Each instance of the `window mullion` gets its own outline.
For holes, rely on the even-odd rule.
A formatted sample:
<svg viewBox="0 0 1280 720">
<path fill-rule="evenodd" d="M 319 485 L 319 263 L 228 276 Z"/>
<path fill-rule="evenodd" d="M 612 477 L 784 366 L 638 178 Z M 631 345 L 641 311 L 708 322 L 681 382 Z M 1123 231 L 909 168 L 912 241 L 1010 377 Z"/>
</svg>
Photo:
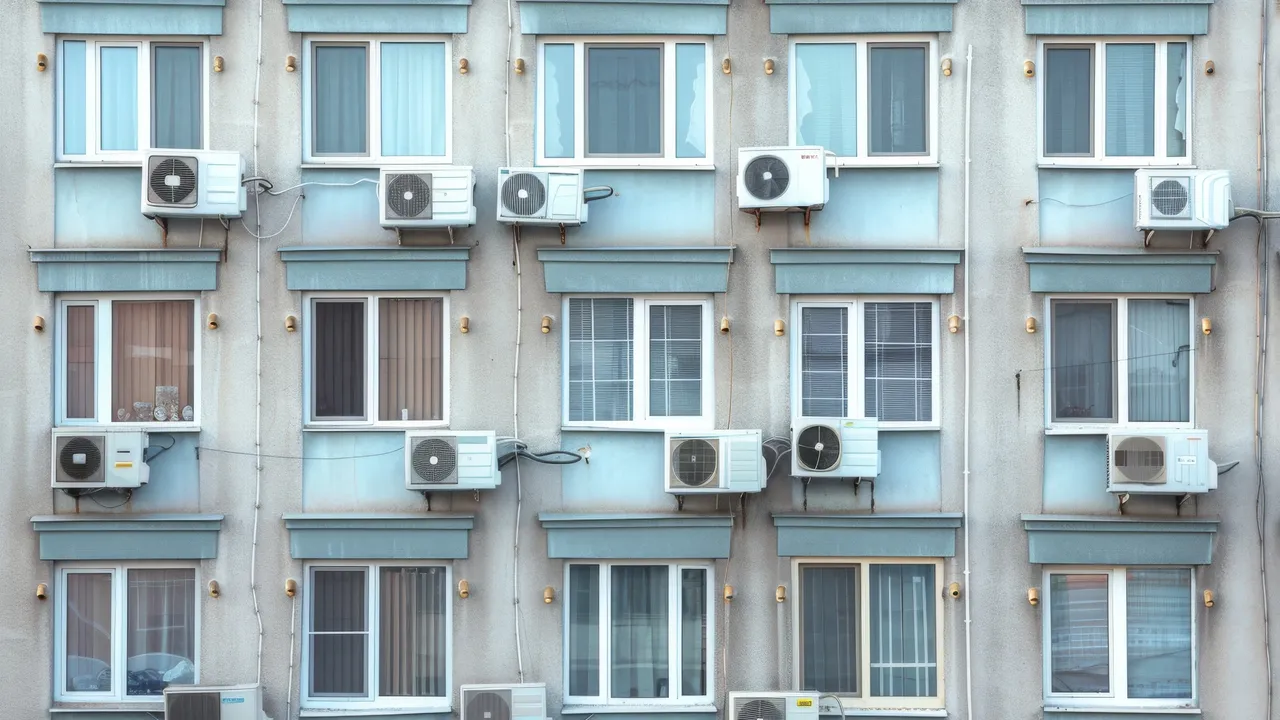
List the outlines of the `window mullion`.
<svg viewBox="0 0 1280 720">
<path fill-rule="evenodd" d="M 863 562 L 858 565 L 856 593 L 859 600 L 859 606 L 856 610 L 858 617 L 858 636 L 857 648 L 858 656 L 854 659 L 858 674 L 856 694 L 865 701 L 870 699 L 869 687 L 870 683 L 870 627 L 871 623 L 870 610 L 869 563 Z"/>
<path fill-rule="evenodd" d="M 369 566 L 365 569 L 366 575 L 366 642 L 366 699 L 376 701 L 378 697 L 380 658 L 379 633 L 375 632 L 376 623 L 379 619 L 380 575 L 378 566 Z"/>
<path fill-rule="evenodd" d="M 676 88 L 676 44 L 670 40 L 661 44 L 662 60 L 662 74 L 660 80 L 662 111 L 661 121 L 663 130 L 662 141 L 662 156 L 666 158 L 675 158 L 676 136 Z"/>
<path fill-rule="evenodd" d="M 862 418 L 866 416 L 865 343 L 864 301 L 859 300 L 846 305 L 848 334 L 847 341 L 848 365 L 846 373 L 846 417 Z"/>
<path fill-rule="evenodd" d="M 602 701 L 607 701 L 612 696 L 611 683 L 613 659 L 611 655 L 611 646 L 610 641 L 612 622 L 613 609 L 610 602 L 611 566 L 607 563 L 600 563 L 599 568 L 598 579 L 599 593 L 599 657 L 600 661 L 598 665 L 599 681 L 598 685 Z"/>
<path fill-rule="evenodd" d="M 1116 422 L 1121 423 L 1129 423 L 1129 357 L 1128 334 L 1128 306 L 1126 298 L 1121 298 L 1116 301 L 1114 328 L 1115 336 L 1116 360 L 1114 371 L 1114 390 L 1116 394 Z"/>
<path fill-rule="evenodd" d="M 127 571 L 122 565 L 111 569 L 113 602 L 112 623 L 113 627 L 112 648 L 113 661 L 112 676 L 112 692 L 115 697 L 122 700 L 126 698 L 127 690 L 127 659 L 128 655 L 127 640 Z"/>
<path fill-rule="evenodd" d="M 368 119 L 367 137 L 368 147 L 368 156 L 373 159 L 382 159 L 381 121 L 382 117 L 381 77 L 382 59 L 381 41 L 376 40 L 369 43 L 368 58 L 369 66 L 367 70 L 368 83 L 367 87 Z"/>
<path fill-rule="evenodd" d="M 854 43 L 856 71 L 855 88 L 857 99 L 856 115 L 857 129 L 856 137 L 857 157 L 866 158 L 870 156 L 869 109 L 869 54 L 866 42 Z"/>
<path fill-rule="evenodd" d="M 110 413 L 112 393 L 114 384 L 113 355 L 113 328 L 112 301 L 104 300 L 96 303 L 95 312 L 97 337 L 95 337 L 95 357 L 98 369 L 95 379 L 96 385 L 95 389 L 96 399 L 94 414 L 95 421 L 108 424 L 113 421 Z"/>
<path fill-rule="evenodd" d="M 1168 159 L 1167 135 L 1167 111 L 1168 107 L 1167 88 L 1167 58 L 1168 42 L 1154 42 L 1154 72 L 1153 103 L 1154 140 L 1153 157 L 1158 160 Z"/>
<path fill-rule="evenodd" d="M 650 301 L 637 298 L 632 302 L 632 362 L 633 402 L 632 421 L 649 421 L 651 410 L 649 392 L 650 383 L 649 350 L 652 339 L 650 335 L 649 320 Z"/>
<path fill-rule="evenodd" d="M 363 380 L 364 384 L 364 403 L 366 422 L 371 423 L 376 423 L 380 417 L 378 413 L 377 400 L 380 379 L 379 374 L 379 354 L 378 319 L 379 301 L 377 297 L 370 296 L 364 298 L 366 323 L 365 336 L 366 369 Z"/>
<path fill-rule="evenodd" d="M 668 639 L 669 643 L 667 676 L 670 680 L 668 684 L 668 699 L 675 700 L 684 696 L 682 677 L 683 658 L 681 652 L 683 641 L 682 567 L 678 565 L 669 565 L 668 570 L 669 577 L 668 586 Z"/>
<path fill-rule="evenodd" d="M 1112 570 L 1109 585 L 1111 593 L 1113 627 L 1110 633 L 1112 652 L 1112 696 L 1119 700 L 1127 699 L 1127 641 L 1128 637 L 1127 616 L 1127 586 L 1126 571 L 1123 567 Z"/>
</svg>

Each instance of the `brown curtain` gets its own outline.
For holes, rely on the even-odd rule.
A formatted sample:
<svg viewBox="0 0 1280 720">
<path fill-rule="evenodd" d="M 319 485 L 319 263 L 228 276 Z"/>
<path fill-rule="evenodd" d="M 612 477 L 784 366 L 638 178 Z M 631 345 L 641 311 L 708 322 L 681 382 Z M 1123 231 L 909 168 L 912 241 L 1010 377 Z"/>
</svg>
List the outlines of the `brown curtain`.
<svg viewBox="0 0 1280 720">
<path fill-rule="evenodd" d="M 66 578 L 66 666 L 65 689 L 69 692 L 102 692 L 111 690 L 112 638 L 112 576 L 109 572 L 97 573 L 67 573 Z"/>
<path fill-rule="evenodd" d="M 447 597 L 444 568 L 427 567 L 383 567 L 380 573 L 379 696 L 442 697 L 446 695 L 445 672 L 447 658 L 445 621 Z"/>
<path fill-rule="evenodd" d="M 417 298 L 413 299 L 380 299 L 379 307 L 379 419 L 385 421 L 404 421 L 440 420 L 443 416 L 442 380 L 443 368 L 442 298 Z"/>
<path fill-rule="evenodd" d="M 188 411 L 194 413 L 194 365 L 193 300 L 113 302 L 113 379 L 112 397 L 115 421 L 181 421 Z"/>
<path fill-rule="evenodd" d="M 365 306 L 363 301 L 325 301 L 315 302 L 313 317 L 313 386 L 314 400 L 313 419 L 365 418 Z"/>
<path fill-rule="evenodd" d="M 65 416 L 69 419 L 95 419 L 95 305 L 73 305 L 66 308 L 66 349 L 65 388 L 66 398 Z"/>
</svg>

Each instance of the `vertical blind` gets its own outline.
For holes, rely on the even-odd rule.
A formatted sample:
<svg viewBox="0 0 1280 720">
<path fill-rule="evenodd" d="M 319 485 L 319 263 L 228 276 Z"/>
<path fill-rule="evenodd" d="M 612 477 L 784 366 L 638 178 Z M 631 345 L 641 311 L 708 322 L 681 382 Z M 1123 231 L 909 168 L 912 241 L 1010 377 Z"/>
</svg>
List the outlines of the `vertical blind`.
<svg viewBox="0 0 1280 720">
<path fill-rule="evenodd" d="M 83 41 L 69 41 L 62 42 L 62 53 L 59 64 L 62 72 L 62 95 L 63 145 L 62 150 L 64 154 L 77 155 L 86 153 L 87 83 L 87 43 Z"/>
<path fill-rule="evenodd" d="M 1184 568 L 1147 568 L 1127 570 L 1126 586 L 1128 698 L 1151 698 L 1184 699 L 1192 697 L 1192 639 L 1191 570 Z"/>
<path fill-rule="evenodd" d="M 883 47 L 874 45 L 869 48 L 869 118 L 870 150 L 871 154 L 922 154 L 927 152 L 926 130 L 927 122 L 927 93 L 928 79 L 926 47 Z"/>
<path fill-rule="evenodd" d="M 884 421 L 915 421 L 926 422 L 932 420 L 932 356 L 933 312 L 931 303 L 866 303 L 864 307 L 864 359 L 865 415 Z"/>
<path fill-rule="evenodd" d="M 154 696 L 162 694 L 164 687 L 170 684 L 194 684 L 195 650 L 195 569 L 128 569 L 127 574 L 127 620 L 126 624 L 128 668 L 130 678 L 126 694 L 137 696 Z"/>
<path fill-rule="evenodd" d="M 681 636 L 680 648 L 681 680 L 681 696 L 701 696 L 708 694 L 707 681 L 708 653 L 707 638 L 708 615 L 707 610 L 707 573 L 704 569 L 688 568 L 681 570 L 680 600 Z"/>
<path fill-rule="evenodd" d="M 106 692 L 111 690 L 113 657 L 112 648 L 112 574 L 108 572 L 75 572 L 66 574 L 65 669 L 65 691 L 70 692 Z"/>
<path fill-rule="evenodd" d="M 569 353 L 569 421 L 624 421 L 632 419 L 633 377 L 633 301 L 628 298 L 571 298 L 570 302 Z"/>
<path fill-rule="evenodd" d="M 1128 305 L 1128 386 L 1129 418 L 1130 422 L 1190 422 L 1190 369 L 1191 365 L 1190 304 L 1188 300 L 1129 300 Z"/>
<path fill-rule="evenodd" d="M 313 100 L 312 116 L 313 152 L 317 154 L 344 155 L 363 155 L 368 153 L 368 91 L 367 64 L 368 45 L 319 45 L 314 47 L 314 56 L 312 84 Z"/>
<path fill-rule="evenodd" d="M 938 669 L 936 616 L 935 567 L 926 565 L 869 565 L 870 621 L 870 651 L 868 661 L 870 673 L 870 695 L 877 697 L 932 697 L 937 695 L 937 677 Z"/>
<path fill-rule="evenodd" d="M 844 417 L 847 409 L 847 382 L 849 367 L 849 310 L 844 307 L 804 307 L 801 311 L 801 415 L 809 417 Z"/>
<path fill-rule="evenodd" d="M 406 421 L 439 420 L 443 418 L 443 336 L 442 319 L 443 299 L 437 298 L 390 299 L 379 299 L 379 419 L 386 421 Z"/>
<path fill-rule="evenodd" d="M 569 662 L 568 683 L 568 696 L 593 697 L 600 695 L 600 565 L 576 565 L 569 567 L 569 599 L 568 658 Z"/>
<path fill-rule="evenodd" d="M 1051 327 L 1052 354 L 1053 416 L 1055 420 L 1080 419 L 1093 420 L 1114 418 L 1115 348 L 1115 303 L 1108 301 L 1053 301 Z"/>
<path fill-rule="evenodd" d="M 706 147 L 707 129 L 706 124 L 707 90 L 706 44 L 683 43 L 675 45 L 675 92 L 676 158 L 706 158 Z"/>
<path fill-rule="evenodd" d="M 102 46 L 99 50 L 99 84 L 100 146 L 103 151 L 138 151 L 138 47 Z"/>
<path fill-rule="evenodd" d="M 544 155 L 549 158 L 572 158 L 575 153 L 575 76 L 574 72 L 575 48 L 573 44 L 546 44 L 543 50 L 543 100 L 544 108 L 543 119 Z"/>
<path fill-rule="evenodd" d="M 798 144 L 820 146 L 842 157 L 853 157 L 857 155 L 857 76 L 856 45 L 849 43 L 797 43 L 795 47 L 795 90 L 796 136 Z"/>
<path fill-rule="evenodd" d="M 1154 155 L 1155 111 L 1155 44 L 1106 44 L 1105 100 L 1106 152 L 1108 156 L 1139 156 L 1148 157 Z"/>
<path fill-rule="evenodd" d="M 72 305 L 66 307 L 65 348 L 66 356 L 65 381 L 65 416 L 69 419 L 92 419 L 96 417 L 96 342 L 96 307 L 92 305 Z"/>
<path fill-rule="evenodd" d="M 849 694 L 858 692 L 858 655 L 859 633 L 857 566 L 816 565 L 800 567 L 801 594 L 800 598 L 801 668 L 800 689 L 824 693 Z"/>
<path fill-rule="evenodd" d="M 662 151 L 662 86 L 663 60 L 661 47 L 638 47 L 588 46 L 587 51 L 587 98 L 587 153 L 594 155 L 660 155 Z"/>
<path fill-rule="evenodd" d="M 1092 151 L 1092 102 L 1093 84 L 1092 71 L 1093 49 L 1083 47 L 1050 47 L 1045 49 L 1044 116 L 1045 128 L 1044 155 L 1089 155 Z"/>
<path fill-rule="evenodd" d="M 650 378 L 650 416 L 700 416 L 702 412 L 702 305 L 649 305 Z"/>
<path fill-rule="evenodd" d="M 152 45 L 152 146 L 156 148 L 190 149 L 202 147 L 202 90 L 201 47 L 193 45 Z"/>
<path fill-rule="evenodd" d="M 670 609 L 668 601 L 669 566 L 632 566 L 616 565 L 611 568 L 610 586 L 611 698 L 671 698 L 669 653 Z"/>
<path fill-rule="evenodd" d="M 1108 597 L 1108 574 L 1052 574 L 1050 578 L 1050 654 L 1051 690 L 1055 693 L 1105 693 L 1110 691 L 1110 667 Z"/>
<path fill-rule="evenodd" d="M 366 606 L 366 572 L 361 569 L 317 569 L 312 571 L 312 598 L 310 640 L 310 696 L 365 696 L 367 692 L 367 676 L 368 628 Z"/>
<path fill-rule="evenodd" d="M 446 684 L 446 666 L 447 662 L 446 623 L 447 594 L 444 569 L 436 567 L 384 567 L 380 569 L 379 696 L 430 697 L 444 697 L 450 692 Z"/>
<path fill-rule="evenodd" d="M 363 300 L 316 301 L 314 305 L 312 342 L 313 342 L 312 382 L 315 419 L 363 418 L 365 414 L 364 390 L 365 386 L 365 308 Z"/>
<path fill-rule="evenodd" d="M 114 420 L 138 422 L 185 420 L 194 412 L 194 302 L 189 300 L 165 301 L 116 301 L 112 303 L 112 360 Z"/>
<path fill-rule="evenodd" d="M 445 47 L 443 43 L 381 43 L 381 132 L 382 156 L 441 156 L 445 154 L 446 121 L 445 90 Z"/>
</svg>

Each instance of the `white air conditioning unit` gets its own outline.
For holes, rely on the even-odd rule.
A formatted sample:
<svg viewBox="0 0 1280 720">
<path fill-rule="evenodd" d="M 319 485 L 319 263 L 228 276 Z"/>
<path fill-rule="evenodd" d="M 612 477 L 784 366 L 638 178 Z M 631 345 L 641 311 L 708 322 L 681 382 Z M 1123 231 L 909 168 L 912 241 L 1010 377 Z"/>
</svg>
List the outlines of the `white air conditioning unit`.
<svg viewBox="0 0 1280 720">
<path fill-rule="evenodd" d="M 501 223 L 532 225 L 579 225 L 587 222 L 588 210 L 584 197 L 584 174 L 581 169 L 515 168 L 500 168 L 498 178 L 497 218 Z"/>
<path fill-rule="evenodd" d="M 430 228 L 467 227 L 476 224 L 476 213 L 473 196 L 475 182 L 473 169 L 469 167 L 424 167 L 420 168 L 383 168 L 380 173 L 379 189 L 380 221 L 384 228 Z"/>
<path fill-rule="evenodd" d="M 1141 230 L 1219 230 L 1227 227 L 1234 213 L 1229 172 L 1224 170 L 1200 170 L 1140 169 L 1135 172 L 1134 196 L 1135 200 L 1135 226 Z"/>
<path fill-rule="evenodd" d="M 880 455 L 878 447 L 878 424 L 876 419 L 824 418 L 801 418 L 794 421 L 792 432 L 791 468 L 793 477 L 876 478 L 880 471 Z"/>
<path fill-rule="evenodd" d="M 761 492 L 767 481 L 762 448 L 762 433 L 758 430 L 719 430 L 706 432 L 669 431 L 665 436 L 665 488 L 668 493 L 678 494 Z"/>
<path fill-rule="evenodd" d="M 542 683 L 530 684 L 484 684 L 462 685 L 460 689 L 461 703 L 460 720 L 547 720 L 546 686 Z"/>
<path fill-rule="evenodd" d="M 1115 493 L 1154 494 L 1174 494 L 1178 495 L 1204 493 L 1217 488 L 1218 466 L 1208 458 L 1208 432 L 1201 430 L 1183 431 L 1155 431 L 1138 434 L 1114 433 L 1108 435 L 1108 491 Z"/>
<path fill-rule="evenodd" d="M 147 433 L 142 430 L 124 430 L 89 428 L 57 428 L 53 430 L 52 453 L 52 488 L 65 490 L 122 489 L 138 488 L 149 482 L 149 467 L 145 461 L 145 453 L 149 445 Z"/>
<path fill-rule="evenodd" d="M 797 211 L 822 209 L 829 197 L 829 185 L 827 177 L 826 154 L 823 148 L 815 146 L 739 148 L 737 189 L 738 205 L 741 210 L 760 211 Z"/>
<path fill-rule="evenodd" d="M 495 433 L 491 431 L 456 431 L 417 430 L 405 432 L 405 484 L 407 489 L 421 491 L 439 491 L 495 489 L 500 483 Z"/>
<path fill-rule="evenodd" d="M 730 692 L 729 697 L 729 709 L 725 720 L 817 720 L 819 716 L 819 707 L 820 699 L 818 693 L 738 692 Z"/>
<path fill-rule="evenodd" d="M 262 709 L 262 694 L 259 684 L 231 686 L 184 686 L 172 685 L 164 689 L 164 720 L 263 720 L 265 716 Z"/>
<path fill-rule="evenodd" d="M 246 210 L 246 191 L 243 184 L 245 165 L 242 156 L 236 152 L 189 150 L 150 151 L 146 157 L 142 179 L 142 214 L 149 217 L 207 218 L 239 218 Z"/>
</svg>

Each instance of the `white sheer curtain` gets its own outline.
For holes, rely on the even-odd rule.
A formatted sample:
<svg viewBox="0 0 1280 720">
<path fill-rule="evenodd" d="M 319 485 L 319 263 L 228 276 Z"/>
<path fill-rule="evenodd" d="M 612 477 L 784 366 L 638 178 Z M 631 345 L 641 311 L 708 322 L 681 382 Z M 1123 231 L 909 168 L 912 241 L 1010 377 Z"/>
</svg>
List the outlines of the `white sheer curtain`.
<svg viewBox="0 0 1280 720">
<path fill-rule="evenodd" d="M 1045 155 L 1089 155 L 1092 148 L 1092 108 L 1093 86 L 1092 69 L 1093 49 L 1079 47 L 1050 47 L 1045 49 L 1044 89 Z"/>
<path fill-rule="evenodd" d="M 568 696 L 592 697 L 600 695 L 600 565 L 571 565 L 569 572 L 569 606 L 568 653 L 569 663 Z"/>
<path fill-rule="evenodd" d="M 446 610 L 448 600 L 444 569 L 437 567 L 385 567 L 380 570 L 379 696 L 426 697 L 443 697 L 449 693 L 446 683 L 447 650 L 446 639 Z"/>
<path fill-rule="evenodd" d="M 321 45 L 315 47 L 312 78 L 313 92 L 312 124 L 313 132 L 313 152 L 317 154 L 344 155 L 362 155 L 368 153 L 368 45 Z"/>
<path fill-rule="evenodd" d="M 1109 576 L 1105 574 L 1052 574 L 1050 578 L 1050 641 L 1051 691 L 1057 693 L 1105 693 L 1110 691 L 1110 671 L 1108 595 Z"/>
<path fill-rule="evenodd" d="M 1115 352 L 1114 303 L 1103 301 L 1054 301 L 1052 307 L 1052 349 L 1053 415 L 1056 420 L 1106 420 L 1114 417 Z"/>
<path fill-rule="evenodd" d="M 445 47 L 443 43 L 381 43 L 381 75 L 382 155 L 387 156 L 441 156 L 445 154 L 445 130 L 446 118 L 445 95 Z"/>
<path fill-rule="evenodd" d="M 807 417 L 844 417 L 847 411 L 849 356 L 849 310 L 844 307 L 806 307 L 801 309 L 800 350 L 801 372 L 801 415 Z"/>
<path fill-rule="evenodd" d="M 858 630 L 858 566 L 814 565 L 801 567 L 801 629 L 801 689 L 826 693 L 854 693 L 858 691 Z"/>
<path fill-rule="evenodd" d="M 131 696 L 159 696 L 169 684 L 191 684 L 195 682 L 195 571 L 191 569 L 129 569 L 127 573 L 127 694 Z"/>
<path fill-rule="evenodd" d="M 937 656 L 935 567 L 923 565 L 870 565 L 869 570 L 870 610 L 870 693 L 876 697 L 931 697 L 937 695 Z"/>
<path fill-rule="evenodd" d="M 66 611 L 65 632 L 65 691 L 70 692 L 107 692 L 111 690 L 113 658 L 112 611 L 112 572 L 75 572 L 65 574 Z"/>
<path fill-rule="evenodd" d="M 857 156 L 857 74 L 856 45 L 851 43 L 796 43 L 795 48 L 795 101 L 796 137 L 799 145 L 819 145 L 843 158 Z"/>
<path fill-rule="evenodd" d="M 670 613 L 668 591 L 669 581 L 669 566 L 632 566 L 616 565 L 611 568 L 610 628 L 611 632 L 611 698 L 671 698 L 669 645 Z"/>
<path fill-rule="evenodd" d="M 1132 698 L 1190 698 L 1192 694 L 1192 639 L 1191 570 L 1183 568 L 1149 568 L 1127 570 L 1127 642 L 1128 696 Z"/>
<path fill-rule="evenodd" d="M 702 412 L 702 307 L 698 305 L 649 305 L 650 382 L 650 416 L 700 416 Z"/>
<path fill-rule="evenodd" d="M 706 44 L 676 44 L 675 90 L 676 98 L 676 156 L 680 158 L 702 158 L 706 156 L 706 138 L 707 134 L 706 119 Z"/>
<path fill-rule="evenodd" d="M 544 60 L 542 70 L 544 74 L 544 111 L 543 115 L 544 153 L 549 158 L 573 158 L 575 151 L 575 75 L 574 71 L 575 55 L 575 46 L 571 44 L 546 44 L 544 48 Z"/>
<path fill-rule="evenodd" d="M 600 46 L 587 48 L 587 153 L 598 155 L 657 155 L 662 153 L 662 49 L 657 47 L 615 47 Z"/>
<path fill-rule="evenodd" d="M 138 150 L 138 47 L 106 46 L 99 49 L 99 78 L 100 146 L 103 151 L 129 151 Z"/>
<path fill-rule="evenodd" d="M 1128 371 L 1129 419 L 1134 422 L 1190 422 L 1190 369 L 1191 363 L 1190 306 L 1187 300 L 1129 300 L 1128 305 Z"/>
<path fill-rule="evenodd" d="M 1166 106 L 1167 150 L 1168 157 L 1186 157 L 1186 131 L 1187 103 L 1186 99 L 1187 81 L 1187 43 L 1168 43 L 1166 58 L 1167 77 L 1166 86 L 1167 91 Z"/>
<path fill-rule="evenodd" d="M 1106 56 L 1106 85 L 1105 96 L 1106 152 L 1108 156 L 1139 156 L 1146 157 L 1154 155 L 1155 107 L 1155 45 L 1110 43 L 1105 46 Z"/>
<path fill-rule="evenodd" d="M 574 298 L 570 300 L 569 357 L 569 420 L 574 421 L 623 421 L 632 419 L 633 373 L 633 301 L 628 298 Z"/>
</svg>

